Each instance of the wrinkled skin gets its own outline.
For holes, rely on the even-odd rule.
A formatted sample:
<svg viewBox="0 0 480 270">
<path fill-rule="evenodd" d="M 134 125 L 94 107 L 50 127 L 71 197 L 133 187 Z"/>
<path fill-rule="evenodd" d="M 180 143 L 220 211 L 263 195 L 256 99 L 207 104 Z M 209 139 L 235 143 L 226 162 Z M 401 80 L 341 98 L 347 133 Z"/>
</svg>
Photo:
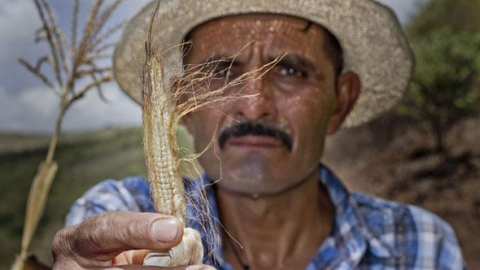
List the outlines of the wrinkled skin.
<svg viewBox="0 0 480 270">
<path fill-rule="evenodd" d="M 348 72 L 337 77 L 332 58 L 328 53 L 325 30 L 315 24 L 306 31 L 307 21 L 287 16 L 258 14 L 237 16 L 219 19 L 202 25 L 192 32 L 193 43 L 186 58 L 186 65 L 200 65 L 211 59 L 223 60 L 219 65 L 213 65 L 217 76 L 209 86 L 212 91 L 243 74 L 249 74 L 249 80 L 242 84 L 230 88 L 223 94 L 230 96 L 235 94 L 242 96 L 231 101 L 222 101 L 188 115 L 183 121 L 194 137 L 196 149 L 199 153 L 207 148 L 213 139 L 214 144 L 199 159 L 206 172 L 217 184 L 217 196 L 222 224 L 228 233 L 223 234 L 223 249 L 229 263 L 236 269 L 242 269 L 241 264 L 247 264 L 252 269 L 304 269 L 327 237 L 332 227 L 334 211 L 328 195 L 324 188 L 318 186 L 317 167 L 322 155 L 326 135 L 337 132 L 354 105 L 360 90 L 358 75 Z M 272 127 L 288 135 L 292 143 L 291 148 L 277 138 L 255 134 L 231 137 L 219 145 L 218 140 L 226 130 L 240 123 L 253 123 Z M 261 68 L 279 58 L 278 63 L 266 72 Z M 244 249 L 231 243 L 230 234 Z"/>
<path fill-rule="evenodd" d="M 348 90 L 341 89 L 337 94 L 335 70 L 324 44 L 324 30 L 316 25 L 305 31 L 306 21 L 292 17 L 262 14 L 237 16 L 219 19 L 203 25 L 193 31 L 193 45 L 186 58 L 187 64 L 195 65 L 207 62 L 211 57 L 228 60 L 214 67 L 219 71 L 229 67 L 233 63 L 228 78 L 214 80 L 210 88 L 219 88 L 224 84 L 224 80 L 231 80 L 241 74 L 254 71 L 249 81 L 226 91 L 225 95 L 236 94 L 247 96 L 233 101 L 214 104 L 209 108 L 192 113 L 184 121 L 195 139 L 196 150 L 200 152 L 224 129 L 239 122 L 255 122 L 272 125 L 284 131 L 293 138 L 293 147 L 291 151 L 277 141 L 264 138 L 241 138 L 235 141 L 227 142 L 225 149 L 220 149 L 217 143 L 200 158 L 200 162 L 210 177 L 215 180 L 220 179 L 219 185 L 232 191 L 254 195 L 271 194 L 283 192 L 303 181 L 316 170 L 323 151 L 325 135 L 337 131 L 353 104 L 340 103 L 337 97 Z M 283 56 L 282 60 L 263 76 L 258 78 L 265 71 L 261 68 L 273 60 Z M 340 79 L 340 88 L 349 88 L 350 81 Z M 233 61 L 226 58 L 236 55 Z"/>
<path fill-rule="evenodd" d="M 52 244 L 52 251 L 54 258 L 54 269 L 63 270 L 100 269 L 113 269 L 118 270 L 122 269 L 137 270 L 149 269 L 194 270 L 206 270 L 214 268 L 207 266 L 197 266 L 170 268 L 150 267 L 141 266 L 144 258 L 150 250 L 166 251 L 180 243 L 183 235 L 182 227 L 176 218 L 154 213 L 128 213 L 116 212 L 101 215 L 88 219 L 79 225 L 65 228 L 57 233 Z"/>
<path fill-rule="evenodd" d="M 192 33 L 193 43 L 186 59 L 187 64 L 201 64 L 213 56 L 223 58 L 237 55 L 229 72 L 218 72 L 218 76 L 209 86 L 213 90 L 246 72 L 253 72 L 251 78 L 242 85 L 230 88 L 224 94 L 239 94 L 248 96 L 219 104 L 215 104 L 186 116 L 184 122 L 194 137 L 197 151 L 203 151 L 214 139 L 214 143 L 199 160 L 207 173 L 213 180 L 218 180 L 217 196 L 221 220 L 226 229 L 245 248 L 239 252 L 242 262 L 250 265 L 250 269 L 304 269 L 329 233 L 333 219 L 334 211 L 325 188 L 319 187 L 316 172 L 318 163 L 321 158 L 326 136 L 337 131 L 355 103 L 360 90 L 358 75 L 348 72 L 336 77 L 331 58 L 324 46 L 325 31 L 316 25 L 305 31 L 306 21 L 286 16 L 258 14 L 221 18 L 197 27 Z M 182 234 L 177 227 L 162 225 L 157 232 L 161 235 L 153 239 L 152 222 L 166 217 L 158 214 L 110 213 L 92 218 L 77 226 L 63 229 L 56 235 L 53 246 L 56 269 L 162 269 L 135 265 L 140 263 L 149 249 L 167 249 L 179 243 Z M 218 137 L 222 132 L 238 123 L 257 123 L 270 126 L 282 131 L 291 138 L 292 145 L 289 149 L 280 140 L 266 136 L 240 136 L 227 139 L 223 148 L 217 144 Z M 236 269 L 241 269 L 238 258 L 234 256 L 232 246 L 224 245 L 223 249 L 229 263 Z M 281 55 L 282 60 L 261 77 L 258 69 Z M 173 232 L 178 232 L 174 238 L 166 239 Z"/>
</svg>

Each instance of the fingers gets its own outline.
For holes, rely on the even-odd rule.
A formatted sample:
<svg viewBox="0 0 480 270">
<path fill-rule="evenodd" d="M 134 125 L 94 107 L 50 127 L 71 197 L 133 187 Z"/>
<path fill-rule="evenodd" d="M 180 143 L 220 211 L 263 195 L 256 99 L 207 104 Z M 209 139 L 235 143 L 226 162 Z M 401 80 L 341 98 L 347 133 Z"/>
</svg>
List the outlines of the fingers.
<svg viewBox="0 0 480 270">
<path fill-rule="evenodd" d="M 76 239 L 73 246 L 75 251 L 84 256 L 92 256 L 96 254 L 107 254 L 135 249 L 143 249 L 166 250 L 179 244 L 182 238 L 183 232 L 179 223 L 176 219 L 158 214 L 142 213 L 109 213 L 98 217 L 90 219 L 74 229 L 73 233 Z"/>
<path fill-rule="evenodd" d="M 195 265 L 191 266 L 182 267 L 166 268 L 162 267 L 146 266 L 119 266 L 108 268 L 98 268 L 95 270 L 101 270 L 99 269 L 106 270 L 216 270 L 216 269 L 210 266 L 206 265 Z"/>
<path fill-rule="evenodd" d="M 179 244 L 183 235 L 183 227 L 176 218 L 154 213 L 131 213 L 113 212 L 91 218 L 76 226 L 63 229 L 55 236 L 52 246 L 55 261 L 66 261 L 70 264 L 73 259 L 78 265 L 99 266 L 105 267 L 112 265 L 112 259 L 121 252 L 136 249 L 167 250 Z"/>
</svg>

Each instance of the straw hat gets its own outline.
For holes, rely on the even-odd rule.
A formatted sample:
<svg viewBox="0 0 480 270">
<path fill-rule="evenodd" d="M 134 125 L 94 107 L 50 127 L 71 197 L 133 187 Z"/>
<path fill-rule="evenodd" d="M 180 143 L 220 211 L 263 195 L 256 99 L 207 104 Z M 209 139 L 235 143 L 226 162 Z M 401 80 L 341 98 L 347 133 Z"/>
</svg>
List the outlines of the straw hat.
<svg viewBox="0 0 480 270">
<path fill-rule="evenodd" d="M 344 71 L 350 70 L 358 74 L 362 84 L 362 91 L 356 106 L 346 120 L 344 127 L 352 127 L 368 121 L 395 105 L 409 86 L 414 62 L 411 50 L 394 13 L 388 8 L 372 0 L 160 0 L 160 7 L 153 28 L 152 48 L 162 54 L 166 83 L 182 75 L 182 60 L 181 43 L 190 30 L 201 24 L 216 18 L 232 15 L 251 13 L 268 13 L 288 15 L 306 19 L 324 27 L 334 34 L 342 46 L 345 64 Z M 158 0 L 150 3 L 129 22 L 116 49 L 114 57 L 114 75 L 122 90 L 138 103 L 141 103 L 142 73 L 145 60 L 145 42 L 147 38 L 147 31 Z"/>
</svg>

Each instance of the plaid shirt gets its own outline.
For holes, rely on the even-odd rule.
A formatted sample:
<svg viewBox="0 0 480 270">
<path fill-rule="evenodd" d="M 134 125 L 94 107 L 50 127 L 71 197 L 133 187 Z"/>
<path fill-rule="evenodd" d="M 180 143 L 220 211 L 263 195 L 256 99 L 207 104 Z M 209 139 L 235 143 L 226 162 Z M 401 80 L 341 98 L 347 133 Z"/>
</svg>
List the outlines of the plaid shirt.
<svg viewBox="0 0 480 270">
<path fill-rule="evenodd" d="M 319 168 L 319 182 L 326 187 L 336 211 L 333 229 L 305 270 L 326 269 L 416 270 L 417 269 L 460 270 L 465 268 L 460 249 L 453 231 L 449 225 L 433 214 L 417 207 L 395 203 L 357 193 L 350 193 L 335 176 L 325 166 Z M 79 223 L 91 216 L 110 211 L 154 212 L 154 206 L 149 196 L 150 192 L 148 184 L 142 177 L 132 177 L 119 182 L 110 180 L 101 183 L 90 190 L 74 204 L 66 220 L 67 226 Z M 187 224 L 201 232 L 206 253 L 205 263 L 213 265 L 218 269 L 229 270 L 233 269 L 224 259 L 218 232 L 218 213 L 215 198 L 214 189 L 204 184 L 209 182 L 207 176 L 195 181 L 187 181 L 186 191 L 191 196 L 191 203 L 188 207 Z M 200 203 L 202 194 L 207 197 L 209 204 L 208 210 L 205 205 Z M 215 221 L 205 223 L 205 220 Z"/>
</svg>

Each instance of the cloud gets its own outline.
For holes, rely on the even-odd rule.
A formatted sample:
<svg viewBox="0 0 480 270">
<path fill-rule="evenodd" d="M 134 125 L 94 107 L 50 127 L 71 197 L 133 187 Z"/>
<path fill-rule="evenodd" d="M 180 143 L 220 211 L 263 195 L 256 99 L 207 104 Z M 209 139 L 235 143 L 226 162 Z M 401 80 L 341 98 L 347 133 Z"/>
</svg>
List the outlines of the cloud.
<svg viewBox="0 0 480 270">
<path fill-rule="evenodd" d="M 0 130 L 5 131 L 5 130 L 17 132 L 51 132 L 53 128 L 58 100 L 51 91 L 41 88 L 35 88 L 25 91 L 18 95 L 13 95 L 2 88 L 0 88 L 0 108 L 2 108 L 2 112 L 0 115 Z"/>
<path fill-rule="evenodd" d="M 0 115 L 0 131 L 4 131 L 34 133 L 52 133 L 58 112 L 59 98 L 50 90 L 40 87 L 34 88 L 27 91 L 23 91 L 17 95 L 13 95 L 0 87 L 0 107 L 3 111 Z M 88 93 L 85 98 L 77 102 L 66 115 L 63 126 L 63 131 L 79 131 L 102 128 L 110 126 L 139 126 L 141 123 L 141 112 L 140 107 L 131 101 L 113 85 L 105 88 L 105 95 L 111 103 L 106 104 L 101 100 L 95 92 Z"/>
<path fill-rule="evenodd" d="M 11 56 L 13 51 L 18 51 L 19 48 L 15 45 L 19 45 L 24 48 L 26 46 L 22 46 L 27 42 L 32 43 L 34 31 L 39 27 L 39 19 L 34 6 L 31 1 L 5 0 L 0 0 L 0 6 L 2 7 L 0 10 L 0 62 Z"/>
<path fill-rule="evenodd" d="M 103 102 L 95 91 L 90 92 L 86 97 L 74 105 L 66 117 L 64 126 L 66 130 L 73 131 L 79 131 L 87 129 L 95 129 L 112 126 L 141 126 L 141 108 L 118 89 L 117 86 L 112 84 L 104 88 L 104 94 L 109 102 L 107 103 Z"/>
<path fill-rule="evenodd" d="M 40 21 L 36 10 L 32 1 L 22 0 L 0 0 L 0 61 L 0 131 L 6 131 L 36 133 L 49 133 L 53 130 L 58 110 L 59 98 L 51 91 L 42 86 L 41 82 L 21 67 L 17 61 L 17 57 L 21 56 L 33 62 L 48 50 L 45 44 L 34 44 L 33 40 L 35 31 L 40 27 Z M 141 125 L 141 113 L 139 107 L 132 102 L 113 85 L 105 86 L 105 94 L 111 103 L 106 104 L 102 102 L 94 91 L 73 106 L 66 116 L 63 127 L 67 131 L 78 131 L 88 129 L 98 129 L 106 126 L 121 125 Z M 68 27 L 70 20 L 70 5 L 66 4 L 64 0 L 54 0 L 50 2 L 57 13 L 59 24 Z M 123 8 L 121 16 L 127 17 L 142 5 L 130 3 L 127 8 Z"/>
</svg>

